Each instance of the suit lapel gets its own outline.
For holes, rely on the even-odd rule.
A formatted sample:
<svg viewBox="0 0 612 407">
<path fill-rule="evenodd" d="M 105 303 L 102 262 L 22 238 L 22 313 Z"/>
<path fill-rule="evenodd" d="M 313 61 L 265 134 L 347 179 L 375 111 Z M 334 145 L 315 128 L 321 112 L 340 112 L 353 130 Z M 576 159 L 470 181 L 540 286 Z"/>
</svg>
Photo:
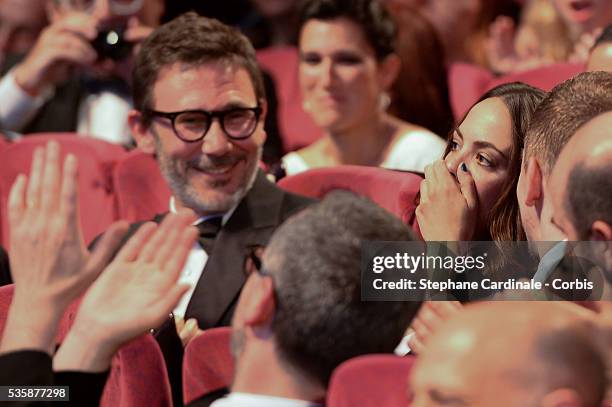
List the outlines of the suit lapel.
<svg viewBox="0 0 612 407">
<path fill-rule="evenodd" d="M 244 271 L 244 258 L 248 247 L 255 245 L 266 245 L 271 235 L 282 219 L 281 210 L 284 192 L 268 181 L 263 173 L 259 172 L 252 188 L 238 206 L 217 237 L 213 251 L 196 286 L 191 300 L 186 311 L 186 318 L 197 317 L 201 329 L 217 326 L 223 321 L 229 320 L 223 317 L 235 302 L 246 279 Z"/>
</svg>

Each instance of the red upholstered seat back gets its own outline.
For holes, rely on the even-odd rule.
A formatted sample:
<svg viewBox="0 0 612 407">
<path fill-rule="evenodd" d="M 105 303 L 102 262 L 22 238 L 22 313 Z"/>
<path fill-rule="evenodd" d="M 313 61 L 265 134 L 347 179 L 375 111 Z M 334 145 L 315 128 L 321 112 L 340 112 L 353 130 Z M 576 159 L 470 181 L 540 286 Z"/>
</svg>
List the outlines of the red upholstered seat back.
<svg viewBox="0 0 612 407">
<path fill-rule="evenodd" d="M 0 338 L 1 340 L 9 310 L 12 301 L 14 290 L 14 284 L 11 284 L 0 287 Z"/>
<path fill-rule="evenodd" d="M 0 212 L 2 216 L 2 239 L 3 245 L 8 247 L 8 229 L 6 204 L 12 183 L 19 173 L 29 174 L 31 161 L 34 149 L 39 146 L 45 146 L 48 141 L 52 139 L 59 142 L 62 154 L 62 161 L 66 154 L 71 153 L 77 157 L 79 165 L 79 179 L 78 186 L 79 190 L 80 218 L 85 241 L 89 243 L 93 238 L 105 231 L 112 222 L 117 219 L 117 210 L 114 191 L 112 185 L 112 170 L 117 161 L 121 159 L 126 153 L 122 147 L 99 140 L 88 138 L 78 137 L 73 134 L 50 133 L 27 136 L 0 151 L 0 160 L 2 167 L 0 174 Z"/>
<path fill-rule="evenodd" d="M 7 140 L 0 134 L 0 151 L 1 151 L 5 148 L 10 145 L 10 142 Z"/>
<path fill-rule="evenodd" d="M 490 89 L 501 84 L 518 81 L 540 88 L 546 91 L 550 91 L 555 86 L 571 78 L 579 73 L 584 71 L 584 64 L 557 63 L 559 64 L 550 65 L 526 71 L 505 75 L 490 81 L 486 90 Z"/>
<path fill-rule="evenodd" d="M 120 349 L 113 359 L 111 367 L 111 372 L 104 390 L 100 404 L 101 407 L 172 407 L 171 390 L 163 355 L 155 339 L 149 334 L 145 334 L 125 345 Z"/>
<path fill-rule="evenodd" d="M 308 145 L 321 137 L 322 133 L 308 114 L 303 108 L 298 75 L 299 56 L 296 47 L 274 47 L 256 51 L 259 64 L 274 78 L 278 100 L 278 110 L 279 126 L 284 148 L 287 152 L 295 150 Z"/>
<path fill-rule="evenodd" d="M 488 70 L 479 66 L 463 63 L 454 63 L 448 69 L 448 76 L 449 96 L 455 120 L 460 120 L 473 104 L 485 91 L 489 83 L 493 78 L 493 74 Z"/>
<path fill-rule="evenodd" d="M 487 91 L 498 85 L 518 81 L 549 91 L 555 86 L 585 70 L 583 64 L 561 63 L 545 66 L 529 70 L 496 77 L 487 69 L 474 65 L 462 63 L 455 63 L 450 66 L 448 71 L 449 93 L 455 119 L 460 120 L 473 104 Z"/>
<path fill-rule="evenodd" d="M 287 191 L 315 198 L 321 198 L 331 191 L 339 189 L 348 190 L 362 196 L 367 197 L 399 218 L 405 223 L 412 225 L 415 217 L 414 213 L 416 208 L 415 199 L 418 193 L 423 177 L 417 173 L 390 170 L 376 167 L 354 166 L 338 166 L 327 168 L 313 169 L 296 175 L 284 178 L 279 182 L 279 186 Z"/>
<path fill-rule="evenodd" d="M 116 191 L 120 218 L 132 222 L 152 219 L 157 214 L 167 212 L 171 193 L 168 186 L 159 169 L 157 162 L 153 156 L 137 151 L 133 151 L 116 165 L 113 177 L 114 187 Z"/>
<path fill-rule="evenodd" d="M 207 329 L 188 344 L 185 350 L 183 366 L 183 397 L 186 404 L 191 402 L 211 392 L 230 387 L 233 375 L 233 361 L 230 348 L 231 328 L 227 327 Z"/>
<path fill-rule="evenodd" d="M 409 378 L 414 362 L 414 357 L 399 357 L 392 355 L 365 355 L 347 361 L 340 365 L 333 373 L 328 391 L 327 402 L 327 407 L 352 407 L 356 406 L 365 407 L 406 407 L 410 405 L 410 397 L 408 393 Z"/>
</svg>

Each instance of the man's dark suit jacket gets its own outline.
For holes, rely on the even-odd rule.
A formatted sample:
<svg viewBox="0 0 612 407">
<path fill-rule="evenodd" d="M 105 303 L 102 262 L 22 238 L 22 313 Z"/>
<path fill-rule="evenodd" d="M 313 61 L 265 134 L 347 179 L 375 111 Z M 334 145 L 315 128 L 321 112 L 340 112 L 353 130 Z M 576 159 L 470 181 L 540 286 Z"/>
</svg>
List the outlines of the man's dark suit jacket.
<svg viewBox="0 0 612 407">
<path fill-rule="evenodd" d="M 284 191 L 268 180 L 263 172 L 259 171 L 253 186 L 237 207 L 216 237 L 213 251 L 209 255 L 206 265 L 186 310 L 185 319 L 196 318 L 201 329 L 230 325 L 239 294 L 246 280 L 244 269 L 244 260 L 249 247 L 267 245 L 274 231 L 288 217 L 314 202 L 312 199 L 292 194 Z M 177 399 L 181 391 L 181 376 L 183 349 L 172 320 L 168 320 L 155 334 L 164 354 L 173 389 L 174 405 L 182 405 L 182 400 Z M 142 223 L 132 224 L 127 236 L 131 236 Z M 160 223 L 164 215 L 160 215 L 153 220 Z"/>
<path fill-rule="evenodd" d="M 79 105 L 85 94 L 85 90 L 80 81 L 72 79 L 67 82 L 57 87 L 53 97 L 41 107 L 39 111 L 25 127 L 21 132 L 25 134 L 40 132 L 71 132 L 76 131 Z M 1 70 L 3 76 L 17 64 L 24 60 L 24 55 L 8 55 L 3 64 Z"/>
</svg>

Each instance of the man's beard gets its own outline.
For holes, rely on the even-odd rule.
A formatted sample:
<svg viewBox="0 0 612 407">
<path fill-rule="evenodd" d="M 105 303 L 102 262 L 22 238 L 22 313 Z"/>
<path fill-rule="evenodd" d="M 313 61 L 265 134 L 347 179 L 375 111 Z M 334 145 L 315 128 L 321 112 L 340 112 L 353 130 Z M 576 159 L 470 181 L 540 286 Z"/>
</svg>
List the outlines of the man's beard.
<svg viewBox="0 0 612 407">
<path fill-rule="evenodd" d="M 160 168 L 162 174 L 166 180 L 173 194 L 184 206 L 189 208 L 200 214 L 226 213 L 231 209 L 238 205 L 251 188 L 255 180 L 257 173 L 257 167 L 262 155 L 262 147 L 257 149 L 256 157 L 249 161 L 249 157 L 230 159 L 222 159 L 211 165 L 225 165 L 223 164 L 237 165 L 240 160 L 244 159 L 248 166 L 246 169 L 246 177 L 240 181 L 240 185 L 235 191 L 229 194 L 222 194 L 223 196 L 219 198 L 210 199 L 203 197 L 201 193 L 189 183 L 187 176 L 188 168 L 203 168 L 210 167 L 211 163 L 202 163 L 198 160 L 182 161 L 169 158 L 162 152 L 159 143 L 156 143 L 156 148 L 157 158 Z M 227 184 L 225 182 L 219 182 L 208 185 L 211 189 L 222 188 Z"/>
</svg>

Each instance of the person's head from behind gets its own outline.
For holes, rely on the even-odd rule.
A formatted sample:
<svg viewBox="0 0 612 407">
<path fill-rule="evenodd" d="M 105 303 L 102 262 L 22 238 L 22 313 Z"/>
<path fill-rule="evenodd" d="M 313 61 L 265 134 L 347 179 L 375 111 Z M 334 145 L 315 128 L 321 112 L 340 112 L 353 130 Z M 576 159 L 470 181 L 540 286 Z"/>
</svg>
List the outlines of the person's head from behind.
<svg viewBox="0 0 612 407">
<path fill-rule="evenodd" d="M 194 13 L 187 13 L 158 28 L 145 41 L 137 58 L 133 74 L 133 94 L 135 110 L 130 113 L 130 126 L 140 149 L 147 153 L 156 154 L 160 168 L 179 204 L 190 208 L 201 214 L 226 212 L 235 206 L 245 195 L 254 181 L 266 135 L 263 126 L 266 111 L 265 94 L 261 73 L 256 63 L 254 50 L 246 38 L 236 30 L 212 19 L 201 17 Z"/>
<path fill-rule="evenodd" d="M 603 71 L 612 72 L 612 25 L 608 25 L 597 39 L 591 49 L 587 63 L 587 71 Z"/>
<path fill-rule="evenodd" d="M 299 70 L 300 85 L 305 108 L 316 122 L 324 131 L 340 132 L 359 127 L 365 121 L 371 120 L 383 112 L 384 94 L 392 85 L 398 73 L 400 62 L 394 53 L 395 35 L 395 25 L 385 9 L 376 0 L 312 0 L 306 3 L 302 11 L 299 44 L 300 59 Z"/>
<path fill-rule="evenodd" d="M 447 77 L 444 48 L 433 26 L 418 10 L 407 8 L 393 14 L 398 28 L 398 35 L 396 51 L 401 61 L 401 68 L 398 77 L 391 90 L 391 104 L 388 112 L 405 121 L 422 126 L 441 136 L 447 135 L 453 124 L 453 116 L 450 104 Z"/>
<path fill-rule="evenodd" d="M 252 272 L 242 292 L 233 321 L 236 373 L 233 391 L 241 391 L 261 370 L 274 371 L 282 370 L 296 382 L 302 393 L 308 391 L 316 398 L 323 398 L 332 370 L 343 361 L 362 354 L 392 352 L 420 306 L 420 302 L 387 302 L 361 301 L 361 247 L 366 241 L 381 240 L 411 240 L 412 234 L 402 222 L 370 201 L 347 192 L 332 192 L 323 201 L 308 208 L 286 221 L 274 234 L 263 255 L 260 270 Z"/>
<path fill-rule="evenodd" d="M 0 64 L 6 55 L 16 55 L 25 54 L 34 44 L 39 34 L 47 23 L 45 11 L 45 0 L 0 0 Z"/>
<path fill-rule="evenodd" d="M 460 171 L 468 171 L 474 180 L 478 198 L 479 212 L 476 238 L 500 240 L 519 240 L 523 238 L 518 212 L 518 205 L 515 195 L 516 185 L 520 169 L 521 150 L 532 113 L 545 94 L 542 90 L 520 83 L 511 83 L 498 86 L 485 93 L 468 112 L 449 136 L 444 158 L 449 171 L 455 175 Z"/>
<path fill-rule="evenodd" d="M 612 194 L 612 110 L 595 117 L 580 128 L 563 149 L 550 176 L 552 208 L 552 222 L 570 240 L 591 241 L 587 244 L 580 244 L 581 254 L 605 270 L 608 281 L 612 282 L 612 202 L 610 198 Z"/>
<path fill-rule="evenodd" d="M 523 158 L 517 190 L 522 222 L 529 241 L 558 241 L 564 237 L 551 222 L 551 207 L 549 178 L 553 167 L 562 149 L 580 127 L 594 117 L 604 112 L 612 110 L 612 74 L 604 72 L 585 72 L 556 86 L 540 104 L 534 113 L 525 138 Z"/>
<path fill-rule="evenodd" d="M 412 376 L 411 387 L 414 393 L 413 406 L 475 406 L 522 407 L 526 406 L 559 407 L 563 406 L 588 407 L 599 407 L 603 401 L 606 385 L 606 371 L 604 354 L 592 338 L 597 336 L 598 328 L 591 312 L 569 303 L 498 301 L 471 306 L 447 321 L 434 333 L 426 349 L 420 354 Z M 508 356 L 509 349 L 513 355 Z"/>
</svg>

